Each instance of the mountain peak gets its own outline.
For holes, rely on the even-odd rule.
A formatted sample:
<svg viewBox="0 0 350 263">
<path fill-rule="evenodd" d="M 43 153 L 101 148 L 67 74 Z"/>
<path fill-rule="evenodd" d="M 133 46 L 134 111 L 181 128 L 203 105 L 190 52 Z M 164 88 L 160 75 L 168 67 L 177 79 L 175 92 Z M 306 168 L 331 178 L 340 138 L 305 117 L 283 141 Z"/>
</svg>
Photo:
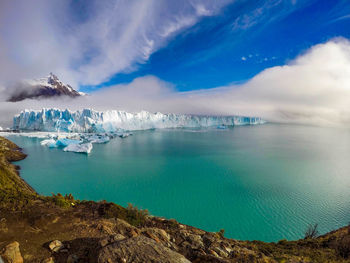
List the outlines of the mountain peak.
<svg viewBox="0 0 350 263">
<path fill-rule="evenodd" d="M 58 77 L 54 74 L 51 72 L 50 73 L 48 77 L 49 80 L 54 81 L 52 80 L 56 81 L 59 81 Z"/>
<path fill-rule="evenodd" d="M 30 80 L 25 80 L 17 84 L 13 89 L 14 90 L 11 95 L 7 101 L 14 102 L 21 101 L 25 99 L 35 99 L 55 97 L 63 96 L 74 97 L 78 97 L 86 94 L 74 90 L 71 86 L 60 81 L 58 77 L 51 72 L 46 78 L 42 78 Z"/>
</svg>

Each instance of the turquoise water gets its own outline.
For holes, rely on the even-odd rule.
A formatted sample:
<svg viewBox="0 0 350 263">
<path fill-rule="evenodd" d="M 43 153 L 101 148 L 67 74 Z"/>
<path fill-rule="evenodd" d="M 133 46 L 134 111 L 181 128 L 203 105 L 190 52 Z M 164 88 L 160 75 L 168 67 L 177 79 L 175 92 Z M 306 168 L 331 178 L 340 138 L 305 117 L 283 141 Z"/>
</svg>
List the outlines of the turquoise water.
<svg viewBox="0 0 350 263">
<path fill-rule="evenodd" d="M 350 220 L 350 130 L 269 124 L 269 125 L 237 127 L 226 130 L 193 131 L 189 130 L 156 130 L 135 132 L 133 136 L 123 139 L 118 138 L 105 145 L 94 145 L 93 152 L 89 155 L 70 153 L 41 146 L 38 139 L 13 136 L 9 137 L 23 148 L 30 156 L 19 163 L 22 167 L 21 176 L 41 194 L 62 193 L 72 193 L 77 199 L 109 200 L 125 206 L 129 202 L 146 209 L 152 214 L 174 219 L 212 232 L 224 228 L 226 237 L 253 240 L 276 241 L 284 238 L 291 239 L 301 238 L 305 229 L 309 223 L 318 223 L 322 233 L 347 224 Z"/>
</svg>

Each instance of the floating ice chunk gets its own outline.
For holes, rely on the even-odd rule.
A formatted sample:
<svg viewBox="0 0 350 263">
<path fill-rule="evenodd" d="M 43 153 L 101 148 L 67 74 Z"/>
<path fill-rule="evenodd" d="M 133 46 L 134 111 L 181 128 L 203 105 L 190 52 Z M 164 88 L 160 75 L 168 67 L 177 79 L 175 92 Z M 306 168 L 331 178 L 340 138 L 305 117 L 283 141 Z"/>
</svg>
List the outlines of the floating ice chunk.
<svg viewBox="0 0 350 263">
<path fill-rule="evenodd" d="M 36 134 L 40 137 L 37 138 L 45 138 L 40 143 L 45 146 L 52 148 L 63 148 L 64 151 L 83 152 L 90 153 L 92 149 L 91 143 L 106 143 L 110 141 L 110 139 L 115 138 L 116 134 L 109 134 L 105 133 L 101 134 L 81 133 L 40 133 L 36 132 L 38 133 L 33 133 L 29 136 L 35 136 Z M 30 133 L 19 133 L 22 134 L 28 134 Z"/>
<path fill-rule="evenodd" d="M 58 134 L 49 133 L 48 136 L 50 138 L 56 140 L 58 139 Z"/>
<path fill-rule="evenodd" d="M 0 131 L 4 130 L 3 129 L 0 125 Z"/>
<path fill-rule="evenodd" d="M 131 133 L 118 133 L 118 136 L 121 138 L 125 138 L 133 134 Z"/>
<path fill-rule="evenodd" d="M 90 153 L 93 147 L 92 143 L 88 142 L 90 143 L 74 144 L 70 144 L 62 150 L 70 152 L 85 153 Z"/>
<path fill-rule="evenodd" d="M 92 135 L 92 136 L 88 138 L 88 142 L 89 141 L 92 143 L 106 143 L 110 141 L 110 140 L 109 136 L 105 135 L 104 136 L 96 135 Z"/>
<path fill-rule="evenodd" d="M 56 145 L 60 147 L 64 147 L 68 146 L 72 144 L 79 144 L 83 142 L 80 140 L 73 139 L 61 138 L 56 141 Z"/>
<path fill-rule="evenodd" d="M 217 126 L 217 129 L 225 129 L 229 128 L 225 125 L 221 125 Z"/>
<path fill-rule="evenodd" d="M 56 140 L 52 139 L 46 139 L 40 142 L 40 144 L 44 146 L 48 146 L 50 148 L 54 148 L 58 147 L 57 142 Z"/>
</svg>

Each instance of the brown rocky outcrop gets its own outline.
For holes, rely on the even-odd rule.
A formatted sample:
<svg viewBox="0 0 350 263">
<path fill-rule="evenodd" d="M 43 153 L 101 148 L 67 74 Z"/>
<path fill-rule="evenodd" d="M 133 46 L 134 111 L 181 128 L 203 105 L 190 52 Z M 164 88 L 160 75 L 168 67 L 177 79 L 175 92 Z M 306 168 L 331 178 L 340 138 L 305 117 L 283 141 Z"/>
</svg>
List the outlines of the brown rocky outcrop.
<svg viewBox="0 0 350 263">
<path fill-rule="evenodd" d="M 123 263 L 130 262 L 139 263 L 143 262 L 166 263 L 191 263 L 184 256 L 176 252 L 175 252 L 150 238 L 141 235 L 136 237 L 126 239 L 112 243 L 108 245 L 101 249 L 98 255 L 98 263 L 104 263 L 119 262 Z"/>
<path fill-rule="evenodd" d="M 7 245 L 3 250 L 1 254 L 2 259 L 6 262 L 4 263 L 23 263 L 23 259 L 19 248 L 19 243 L 15 241 Z"/>
</svg>

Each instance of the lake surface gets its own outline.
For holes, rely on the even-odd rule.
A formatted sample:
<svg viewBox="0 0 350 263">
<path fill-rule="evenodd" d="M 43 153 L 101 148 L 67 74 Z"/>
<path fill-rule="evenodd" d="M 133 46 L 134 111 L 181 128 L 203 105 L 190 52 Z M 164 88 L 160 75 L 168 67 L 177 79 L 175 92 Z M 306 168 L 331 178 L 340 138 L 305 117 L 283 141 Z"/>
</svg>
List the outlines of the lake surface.
<svg viewBox="0 0 350 263">
<path fill-rule="evenodd" d="M 345 225 L 350 221 L 350 130 L 342 129 L 266 124 L 267 125 L 236 127 L 226 130 L 156 130 L 135 132 L 133 136 L 123 139 L 117 138 L 104 145 L 95 145 L 90 155 L 64 152 L 59 149 L 50 149 L 40 145 L 40 139 L 15 136 L 8 137 L 22 147 L 29 156 L 18 164 L 22 167 L 21 176 L 41 194 L 62 193 L 72 193 L 77 199 L 109 200 L 125 206 L 130 202 L 142 208 L 147 208 L 151 214 L 171 218 L 210 231 L 217 231 L 223 227 L 226 237 L 247 240 L 277 241 L 284 238 L 289 239 L 302 238 L 305 229 L 309 223 L 318 223 L 320 232 L 324 233 Z"/>
</svg>

